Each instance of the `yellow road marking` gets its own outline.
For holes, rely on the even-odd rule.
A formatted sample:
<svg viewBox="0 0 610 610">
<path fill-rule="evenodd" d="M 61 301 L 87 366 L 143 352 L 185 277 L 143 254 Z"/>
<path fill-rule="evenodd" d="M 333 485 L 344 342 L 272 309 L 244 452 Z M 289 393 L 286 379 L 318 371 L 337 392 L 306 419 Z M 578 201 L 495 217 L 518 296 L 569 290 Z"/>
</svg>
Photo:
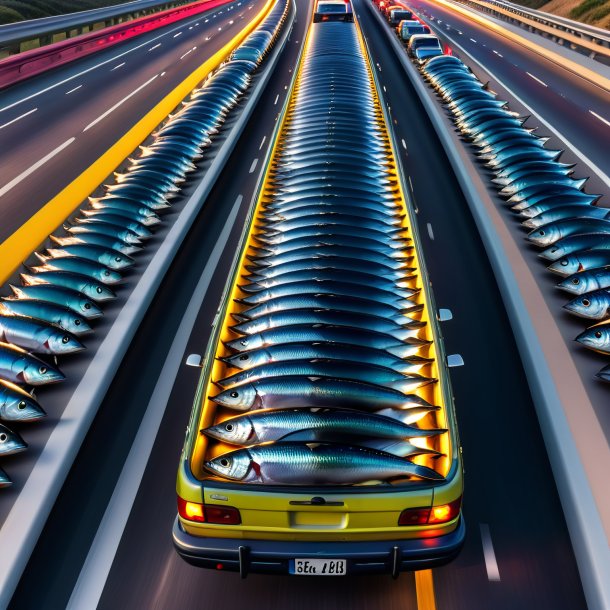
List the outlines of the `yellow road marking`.
<svg viewBox="0 0 610 610">
<path fill-rule="evenodd" d="M 46 204 L 0 245 L 0 284 L 4 284 L 18 268 L 23 261 L 76 209 L 90 193 L 94 191 L 109 174 L 144 141 L 159 124 L 206 76 L 228 57 L 232 50 L 252 32 L 270 10 L 275 0 L 268 0 L 254 20 L 230 41 L 207 60 L 164 98 L 88 168 Z"/>
<path fill-rule="evenodd" d="M 415 571 L 416 594 L 418 610 L 436 610 L 436 605 L 432 569 Z"/>
</svg>

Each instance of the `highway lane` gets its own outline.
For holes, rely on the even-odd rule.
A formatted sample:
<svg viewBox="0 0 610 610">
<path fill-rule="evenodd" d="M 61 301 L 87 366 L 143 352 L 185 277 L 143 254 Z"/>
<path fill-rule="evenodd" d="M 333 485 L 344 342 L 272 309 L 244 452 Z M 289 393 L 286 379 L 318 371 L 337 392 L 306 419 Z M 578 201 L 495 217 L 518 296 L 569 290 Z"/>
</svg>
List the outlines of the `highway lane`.
<svg viewBox="0 0 610 610">
<path fill-rule="evenodd" d="M 532 402 L 506 314 L 475 225 L 463 197 L 455 195 L 460 188 L 449 172 L 449 163 L 422 106 L 387 41 L 387 34 L 372 14 L 368 0 L 357 0 L 355 4 L 373 55 L 379 66 L 379 77 L 387 90 L 385 97 L 392 110 L 396 138 L 408 146 L 402 150 L 405 172 L 411 177 L 425 253 L 438 307 L 450 307 L 455 319 L 443 326 L 448 354 L 455 350 L 463 354 L 467 366 L 452 374 L 465 466 L 465 513 L 468 533 L 464 551 L 454 563 L 434 571 L 438 607 L 443 609 L 490 608 L 497 610 L 517 608 L 586 608 L 567 529 Z M 482 546 L 489 530 L 500 579 L 496 582 L 493 562 L 486 561 Z"/>
<path fill-rule="evenodd" d="M 389 95 L 400 150 L 419 211 L 419 226 L 438 307 L 450 307 L 456 317 L 443 327 L 448 352 L 462 352 L 467 365 L 452 374 L 466 467 L 465 515 L 468 529 L 466 548 L 453 565 L 433 571 L 438 610 L 472 608 L 568 608 L 577 610 L 585 606 L 565 525 L 524 375 L 499 294 L 483 248 L 456 181 L 424 111 L 399 68 L 381 32 L 363 8 L 362 21 Z M 257 175 L 248 173 L 253 158 L 259 158 L 268 141 L 296 49 L 290 46 L 257 112 L 210 198 L 216 205 L 207 207 L 174 265 L 90 433 L 13 600 L 13 608 L 38 608 L 43 598 L 52 607 L 63 607 L 109 497 L 178 324 L 216 237 L 239 193 L 245 198 L 185 353 L 203 351 Z M 176 512 L 174 486 L 178 457 L 197 380 L 197 371 L 183 367 L 177 376 L 168 405 L 102 597 L 99 608 L 195 608 L 203 605 L 221 608 L 336 608 L 381 608 L 410 610 L 417 607 L 413 574 L 404 574 L 396 583 L 385 577 L 315 580 L 251 576 L 244 582 L 235 575 L 199 570 L 182 562 L 172 550 L 170 530 Z M 299 18 L 292 40 L 302 40 L 304 0 L 298 0 Z M 498 571 L 495 575 L 493 561 L 485 562 L 482 534 L 489 554 L 490 540 Z M 62 567 L 61 575 L 47 568 L 50 556 Z"/>
<path fill-rule="evenodd" d="M 429 23 L 435 33 L 451 46 L 457 43 L 478 60 L 507 87 L 538 113 L 609 177 L 610 173 L 610 160 L 607 153 L 607 143 L 610 136 L 610 94 L 606 91 L 555 63 L 526 49 L 518 44 L 452 10 L 428 0 L 414 0 L 408 3 Z M 457 48 L 458 55 L 463 55 Z"/>
<path fill-rule="evenodd" d="M 264 5 L 264 0 L 245 0 L 234 2 L 156 32 L 145 35 L 111 49 L 29 80 L 0 94 L 0 140 L 7 144 L 0 147 L 0 242 L 11 234 L 55 195 L 82 173 L 143 116 L 202 63 L 233 38 Z"/>
</svg>

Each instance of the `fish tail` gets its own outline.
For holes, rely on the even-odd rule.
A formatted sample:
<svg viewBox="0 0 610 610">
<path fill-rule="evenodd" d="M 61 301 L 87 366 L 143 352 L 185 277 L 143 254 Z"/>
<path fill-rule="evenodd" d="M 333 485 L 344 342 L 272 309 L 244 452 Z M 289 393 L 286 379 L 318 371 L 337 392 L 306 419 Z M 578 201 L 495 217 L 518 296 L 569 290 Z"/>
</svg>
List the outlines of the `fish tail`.
<svg viewBox="0 0 610 610">
<path fill-rule="evenodd" d="M 420 465 L 411 463 L 413 467 L 413 474 L 425 479 L 433 480 L 437 481 L 441 481 L 445 479 L 444 477 L 434 470 L 425 466 Z"/>
<path fill-rule="evenodd" d="M 366 447 L 380 451 L 383 451 L 399 457 L 405 457 L 421 455 L 432 455 L 439 456 L 444 454 L 431 449 L 419 447 L 406 440 L 371 439 L 370 439 L 360 444 Z"/>
</svg>

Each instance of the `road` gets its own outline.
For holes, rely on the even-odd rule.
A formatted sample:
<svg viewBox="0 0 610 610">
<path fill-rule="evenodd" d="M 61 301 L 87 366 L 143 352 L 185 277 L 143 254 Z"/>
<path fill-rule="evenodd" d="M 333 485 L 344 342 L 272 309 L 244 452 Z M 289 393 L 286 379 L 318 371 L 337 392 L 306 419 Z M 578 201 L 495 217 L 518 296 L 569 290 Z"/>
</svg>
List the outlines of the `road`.
<svg viewBox="0 0 610 610">
<path fill-rule="evenodd" d="M 0 94 L 0 163 L 0 244 L 54 196 L 81 174 L 142 117 L 208 58 L 233 38 L 264 5 L 264 0 L 237 0 L 231 3 L 164 28 L 137 37 L 125 43 L 50 71 L 10 88 Z"/>
<path fill-rule="evenodd" d="M 586 607 L 559 500 L 517 350 L 490 265 L 456 180 L 424 110 L 387 43 L 386 34 L 363 5 L 366 0 L 354 3 L 384 84 L 391 85 L 383 96 L 392 109 L 393 124 L 408 181 L 412 185 L 426 260 L 438 306 L 451 308 L 455 319 L 443 326 L 447 351 L 461 353 L 467 365 L 452 374 L 466 473 L 465 517 L 468 531 L 465 549 L 453 564 L 433 571 L 438 609 L 580 609 Z M 297 0 L 298 19 L 289 43 L 244 135 L 230 159 L 205 208 L 174 263 L 88 435 L 14 597 L 12 608 L 65 607 L 135 436 L 183 314 L 217 239 L 236 204 L 240 208 L 184 353 L 203 352 L 259 172 L 250 172 L 252 159 L 262 159 L 308 22 L 306 0 Z M 100 608 L 195 608 L 203 605 L 219 608 L 326 608 L 410 610 L 417 608 L 413 574 L 403 574 L 396 583 L 385 577 L 315 580 L 253 576 L 242 582 L 236 575 L 200 570 L 181 562 L 171 546 L 171 526 L 176 513 L 174 486 L 179 454 L 199 372 L 181 366 L 133 504 L 118 506 L 130 512 L 107 578 L 102 575 Z M 49 556 L 62 569 L 49 571 Z M 488 551 L 492 546 L 498 573 Z"/>
<path fill-rule="evenodd" d="M 429 24 L 435 33 L 453 47 L 460 56 L 464 55 L 456 45 L 462 48 L 477 59 L 511 91 L 539 114 L 601 170 L 607 178 L 610 174 L 610 159 L 607 152 L 607 143 L 610 136 L 609 93 L 560 65 L 529 51 L 522 46 L 468 18 L 439 4 L 425 0 L 415 0 L 408 2 Z"/>
</svg>

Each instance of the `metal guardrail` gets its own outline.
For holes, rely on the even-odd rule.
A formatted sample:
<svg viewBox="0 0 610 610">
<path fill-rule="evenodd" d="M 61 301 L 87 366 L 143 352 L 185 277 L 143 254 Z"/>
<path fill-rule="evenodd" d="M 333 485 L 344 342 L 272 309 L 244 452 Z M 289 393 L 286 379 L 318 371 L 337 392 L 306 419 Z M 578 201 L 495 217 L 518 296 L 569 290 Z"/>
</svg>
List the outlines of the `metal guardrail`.
<svg viewBox="0 0 610 610">
<path fill-rule="evenodd" d="M 95 9 L 25 21 L 0 26 L 0 58 L 34 48 L 69 38 L 91 31 L 116 24 L 189 3 L 190 0 L 135 0 L 105 8 Z"/>
<path fill-rule="evenodd" d="M 610 32 L 575 22 L 566 18 L 556 17 L 541 11 L 537 11 L 499 0 L 455 0 L 478 11 L 493 15 L 498 18 L 508 21 L 528 30 L 539 34 L 571 49 L 587 55 L 591 58 L 610 66 Z"/>
</svg>

